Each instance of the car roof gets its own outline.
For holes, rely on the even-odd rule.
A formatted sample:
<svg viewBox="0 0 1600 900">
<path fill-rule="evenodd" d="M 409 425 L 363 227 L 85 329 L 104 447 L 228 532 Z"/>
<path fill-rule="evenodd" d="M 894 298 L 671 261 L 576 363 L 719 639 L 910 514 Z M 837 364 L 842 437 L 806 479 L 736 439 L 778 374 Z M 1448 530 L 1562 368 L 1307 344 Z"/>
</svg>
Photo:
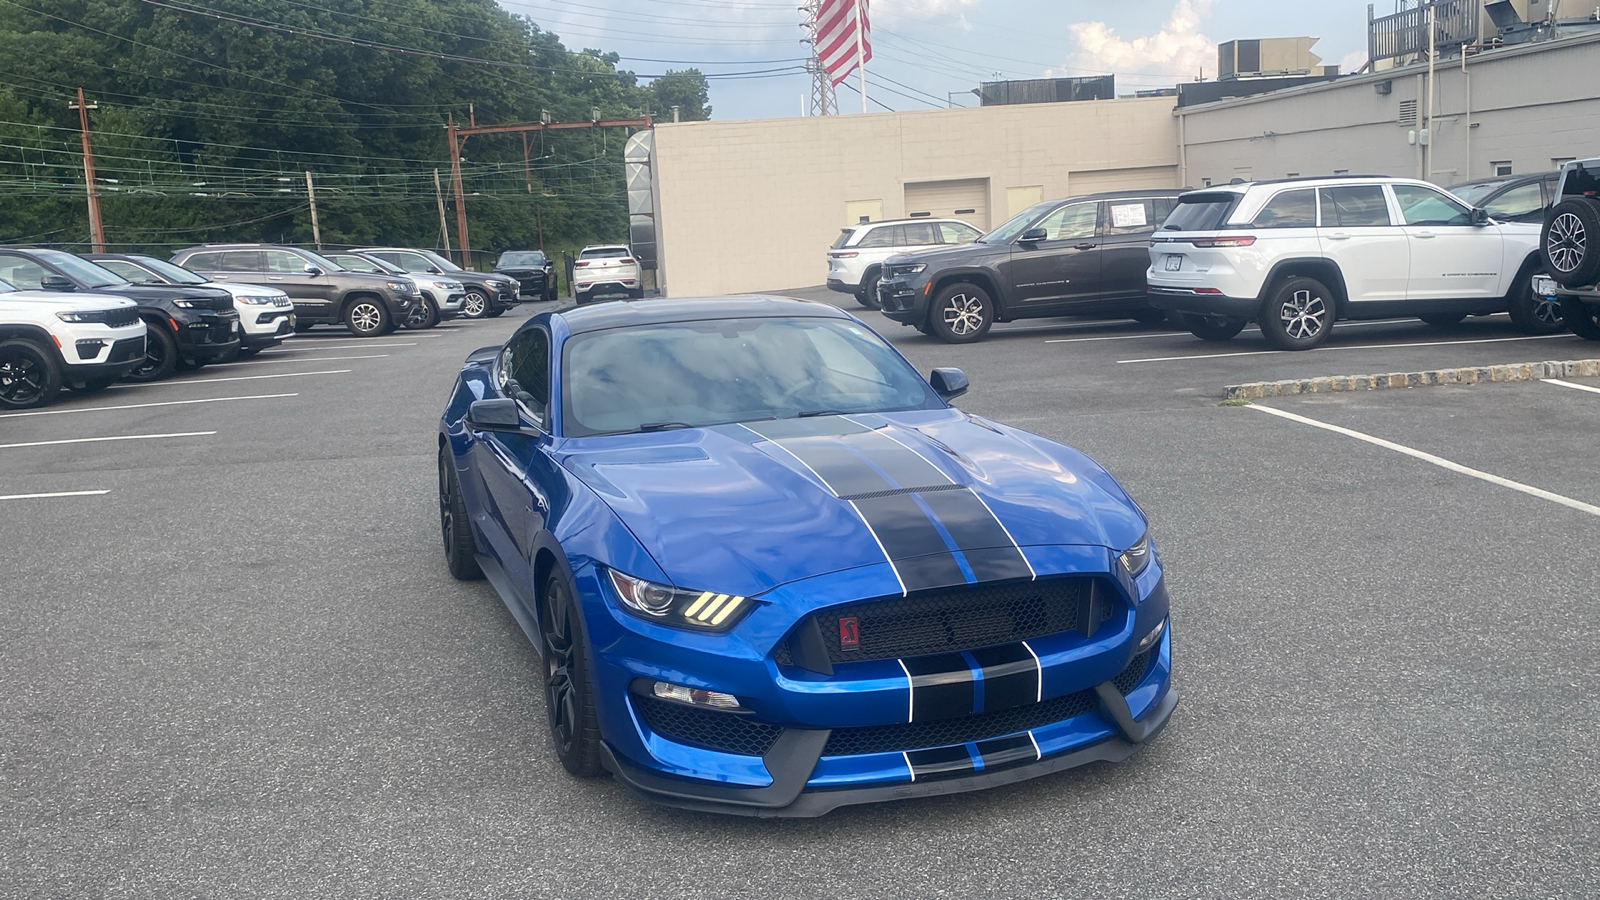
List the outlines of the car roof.
<svg viewBox="0 0 1600 900">
<path fill-rule="evenodd" d="M 629 246 L 625 244 L 596 244 L 583 247 L 580 253 L 592 250 L 609 249 L 615 249 L 630 250 Z"/>
<path fill-rule="evenodd" d="M 800 317 L 849 319 L 843 310 L 824 302 L 766 295 L 747 295 L 703 298 L 658 298 L 636 301 L 611 301 L 587 305 L 556 313 L 574 334 L 622 327 L 719 319 Z"/>
<path fill-rule="evenodd" d="M 1472 186 L 1525 181 L 1530 182 L 1558 178 L 1560 173 L 1558 169 L 1549 172 L 1529 173 L 1487 177 L 1475 179 L 1450 185 L 1446 189 L 1452 191 L 1461 188 Z"/>
<path fill-rule="evenodd" d="M 939 217 L 921 216 L 892 219 L 879 220 L 851 225 L 841 226 L 841 230 L 866 229 L 889 225 L 925 222 L 946 222 L 963 224 L 973 227 L 969 221 L 952 217 Z"/>
</svg>

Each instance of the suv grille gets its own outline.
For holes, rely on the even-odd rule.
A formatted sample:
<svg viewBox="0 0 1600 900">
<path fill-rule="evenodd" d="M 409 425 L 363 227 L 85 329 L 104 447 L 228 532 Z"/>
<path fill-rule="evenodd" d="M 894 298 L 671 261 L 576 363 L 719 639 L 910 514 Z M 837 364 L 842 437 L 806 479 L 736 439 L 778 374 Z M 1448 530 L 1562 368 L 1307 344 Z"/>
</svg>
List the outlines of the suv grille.
<svg viewBox="0 0 1600 900">
<path fill-rule="evenodd" d="M 975 649 L 1077 630 L 1092 632 L 1114 613 L 1112 603 L 1094 603 L 1094 578 L 1071 576 L 1027 581 L 1002 582 L 924 592 L 828 608 L 812 613 L 832 663 L 896 658 Z M 840 646 L 838 620 L 855 617 L 859 648 L 846 650 Z M 779 664 L 793 664 L 787 641 L 775 654 Z"/>
<path fill-rule="evenodd" d="M 633 694 L 631 699 L 640 715 L 651 730 L 675 742 L 689 744 L 723 752 L 752 756 L 763 756 L 771 747 L 783 730 L 780 726 L 764 723 L 747 714 L 702 709 L 649 696 Z"/>
<path fill-rule="evenodd" d="M 136 305 L 108 310 L 104 323 L 111 327 L 123 327 L 130 326 L 138 322 L 138 311 Z"/>
</svg>

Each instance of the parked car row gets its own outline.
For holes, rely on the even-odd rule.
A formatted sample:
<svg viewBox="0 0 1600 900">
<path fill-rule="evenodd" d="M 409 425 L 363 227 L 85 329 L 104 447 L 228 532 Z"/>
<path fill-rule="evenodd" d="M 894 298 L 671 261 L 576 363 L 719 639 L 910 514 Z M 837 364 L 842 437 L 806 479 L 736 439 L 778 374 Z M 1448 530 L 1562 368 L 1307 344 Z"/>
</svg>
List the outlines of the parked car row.
<svg viewBox="0 0 1600 900">
<path fill-rule="evenodd" d="M 906 227 L 905 221 L 849 228 L 829 252 L 829 287 L 847 292 L 876 279 L 876 303 L 890 319 L 953 343 L 980 341 L 995 323 L 1035 317 L 1079 315 L 1124 316 L 1152 324 L 1168 317 L 1204 340 L 1227 340 L 1255 321 L 1270 343 L 1282 349 L 1311 349 L 1326 340 L 1336 320 L 1413 315 L 1436 326 L 1454 324 L 1468 316 L 1508 312 L 1522 332 L 1545 335 L 1564 328 L 1562 305 L 1546 272 L 1552 267 L 1539 245 L 1547 201 L 1563 196 L 1548 176 L 1501 179 L 1461 186 L 1485 205 L 1477 207 L 1425 181 L 1377 176 L 1334 176 L 1230 184 L 1195 191 L 1161 190 L 1109 192 L 1040 203 L 966 244 L 898 249 L 881 262 L 851 270 L 850 249 L 868 243 L 872 232 Z M 1600 231 L 1600 201 L 1580 196 L 1569 218 L 1580 226 L 1587 215 Z M 1594 284 L 1600 273 L 1578 268 L 1575 283 Z"/>
</svg>

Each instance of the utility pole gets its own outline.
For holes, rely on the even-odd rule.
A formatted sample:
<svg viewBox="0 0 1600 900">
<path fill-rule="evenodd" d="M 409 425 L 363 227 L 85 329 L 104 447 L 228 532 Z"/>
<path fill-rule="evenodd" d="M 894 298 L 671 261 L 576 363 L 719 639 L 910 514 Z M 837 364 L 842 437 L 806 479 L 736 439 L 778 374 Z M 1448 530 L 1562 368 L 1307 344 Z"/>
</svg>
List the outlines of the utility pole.
<svg viewBox="0 0 1600 900">
<path fill-rule="evenodd" d="M 462 267 L 471 269 L 468 233 L 464 204 L 464 195 L 461 177 L 460 158 L 460 145 L 457 128 L 453 122 L 453 113 L 447 117 L 451 168 L 456 207 L 457 231 Z"/>
<path fill-rule="evenodd" d="M 447 257 L 451 251 L 449 235 L 446 218 L 445 209 L 442 196 L 442 190 L 439 169 L 434 169 L 433 174 L 436 191 L 436 198 L 441 230 L 442 245 Z"/>
<path fill-rule="evenodd" d="M 88 105 L 85 100 L 83 90 L 80 86 L 77 90 L 77 102 L 69 104 L 69 108 L 79 110 L 83 158 L 86 185 L 87 205 L 93 253 L 105 253 L 105 240 L 97 192 L 87 115 L 87 111 L 92 108 L 98 108 L 98 104 Z"/>
<path fill-rule="evenodd" d="M 803 9 L 805 16 L 806 42 L 811 45 L 811 54 L 805 65 L 806 70 L 812 77 L 812 86 L 809 103 L 809 116 L 838 115 L 838 110 L 834 86 L 820 59 L 818 48 L 819 17 L 821 0 L 807 0 Z"/>
<path fill-rule="evenodd" d="M 322 251 L 318 213 L 314 189 L 313 179 L 311 171 L 307 170 L 305 173 L 314 243 L 319 253 Z"/>
</svg>

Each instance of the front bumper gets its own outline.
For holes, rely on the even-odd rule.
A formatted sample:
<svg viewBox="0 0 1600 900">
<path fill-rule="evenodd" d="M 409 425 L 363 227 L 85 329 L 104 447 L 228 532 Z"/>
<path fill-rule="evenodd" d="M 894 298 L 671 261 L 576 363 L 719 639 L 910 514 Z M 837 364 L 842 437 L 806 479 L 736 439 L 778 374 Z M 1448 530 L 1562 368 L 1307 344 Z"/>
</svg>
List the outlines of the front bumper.
<svg viewBox="0 0 1600 900">
<path fill-rule="evenodd" d="M 878 292 L 881 309 L 885 316 L 894 321 L 907 325 L 917 325 L 926 321 L 931 281 L 915 276 L 894 275 L 879 281 Z"/>
<path fill-rule="evenodd" d="M 80 386 L 86 381 L 104 379 L 114 380 L 122 377 L 145 361 L 146 337 L 141 335 L 103 341 L 104 346 L 96 349 L 95 356 L 87 362 L 80 356 L 85 344 L 81 341 L 72 348 L 72 352 L 62 354 L 67 363 L 63 374 L 69 383 Z"/>
<path fill-rule="evenodd" d="M 174 319 L 180 354 L 183 358 L 204 363 L 227 356 L 240 346 L 242 330 L 238 313 L 231 311 L 211 313 L 187 317 L 182 321 Z"/>
</svg>

